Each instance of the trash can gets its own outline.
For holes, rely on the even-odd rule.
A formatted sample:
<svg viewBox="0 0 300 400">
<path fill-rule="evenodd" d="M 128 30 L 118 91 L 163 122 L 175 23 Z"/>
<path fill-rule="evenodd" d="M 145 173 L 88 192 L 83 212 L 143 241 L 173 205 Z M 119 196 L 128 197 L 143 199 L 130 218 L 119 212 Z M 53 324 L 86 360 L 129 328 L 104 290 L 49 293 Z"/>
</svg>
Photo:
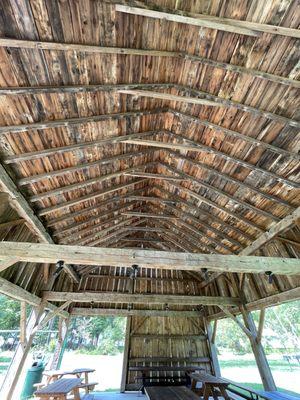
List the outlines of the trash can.
<svg viewBox="0 0 300 400">
<path fill-rule="evenodd" d="M 32 364 L 31 368 L 28 369 L 23 387 L 22 393 L 21 396 L 21 400 L 26 400 L 32 397 L 33 394 L 36 389 L 33 385 L 42 381 L 42 376 L 45 366 L 43 362 L 41 361 L 37 361 Z"/>
</svg>

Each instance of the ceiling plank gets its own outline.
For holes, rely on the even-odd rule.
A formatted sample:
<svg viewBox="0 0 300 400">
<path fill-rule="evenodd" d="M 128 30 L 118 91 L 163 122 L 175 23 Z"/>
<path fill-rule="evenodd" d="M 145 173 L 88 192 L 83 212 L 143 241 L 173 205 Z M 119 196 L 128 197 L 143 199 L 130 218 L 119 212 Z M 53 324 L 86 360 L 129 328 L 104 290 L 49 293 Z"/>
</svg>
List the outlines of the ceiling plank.
<svg viewBox="0 0 300 400">
<path fill-rule="evenodd" d="M 144 172 L 127 172 L 123 175 L 126 175 L 134 177 L 141 177 L 151 179 L 159 179 L 175 181 L 183 181 L 184 179 L 180 177 L 173 176 L 161 174 L 150 173 Z"/>
<path fill-rule="evenodd" d="M 164 219 L 178 219 L 178 217 L 172 215 L 158 214 L 149 213 L 141 212 L 124 212 L 123 215 L 133 216 L 138 217 L 147 218 Z"/>
<path fill-rule="evenodd" d="M 84 246 L 75 246 L 33 243 L 11 242 L 0 242 L 0 253 L 5 257 L 18 257 L 20 261 L 38 263 L 56 263 L 59 259 L 67 263 L 87 265 L 103 265 L 120 266 L 120 261 L 123 266 L 131 266 L 134 264 L 147 268 L 156 268 L 180 270 L 192 270 L 196 271 L 204 267 L 214 271 L 246 272 L 253 273 L 263 272 L 272 270 L 274 273 L 295 275 L 300 273 L 300 265 L 299 260 L 290 258 L 266 257 L 259 257 L 239 255 L 227 255 L 184 253 L 153 252 L 144 250 L 130 251 L 132 250 L 99 248 Z"/>
<path fill-rule="evenodd" d="M 125 309 L 109 308 L 82 308 L 74 307 L 71 312 L 71 316 L 103 316 L 107 315 L 111 316 L 144 316 L 167 317 L 192 317 L 199 318 L 200 312 L 198 311 L 186 311 L 164 310 L 134 309 L 129 310 Z"/>
</svg>

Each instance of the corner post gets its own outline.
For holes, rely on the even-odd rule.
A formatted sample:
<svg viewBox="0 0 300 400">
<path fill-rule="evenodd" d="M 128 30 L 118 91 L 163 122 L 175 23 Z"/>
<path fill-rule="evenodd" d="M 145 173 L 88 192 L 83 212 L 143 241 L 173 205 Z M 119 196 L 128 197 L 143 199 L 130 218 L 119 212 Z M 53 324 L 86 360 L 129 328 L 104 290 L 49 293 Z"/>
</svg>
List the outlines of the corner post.
<svg viewBox="0 0 300 400">
<path fill-rule="evenodd" d="M 70 318 L 66 319 L 60 317 L 59 320 L 58 339 L 53 356 L 50 367 L 51 371 L 59 368 L 61 363 L 64 350 L 67 339 L 68 330 L 69 326 L 69 319 Z"/>
<path fill-rule="evenodd" d="M 128 372 L 128 362 L 129 358 L 130 342 L 130 335 L 132 322 L 132 318 L 133 317 L 129 316 L 127 318 L 125 336 L 125 341 L 124 350 L 123 361 L 122 374 L 120 392 L 124 393 L 126 388 L 126 384 Z"/>
<path fill-rule="evenodd" d="M 211 362 L 215 376 L 220 378 L 221 374 L 220 367 L 218 359 L 217 350 L 217 348 L 215 344 L 215 340 L 217 327 L 217 320 L 214 321 L 214 324 L 212 329 L 211 323 L 207 322 L 207 321 L 204 317 L 204 322 L 207 334 L 207 338 L 211 357 Z"/>
</svg>

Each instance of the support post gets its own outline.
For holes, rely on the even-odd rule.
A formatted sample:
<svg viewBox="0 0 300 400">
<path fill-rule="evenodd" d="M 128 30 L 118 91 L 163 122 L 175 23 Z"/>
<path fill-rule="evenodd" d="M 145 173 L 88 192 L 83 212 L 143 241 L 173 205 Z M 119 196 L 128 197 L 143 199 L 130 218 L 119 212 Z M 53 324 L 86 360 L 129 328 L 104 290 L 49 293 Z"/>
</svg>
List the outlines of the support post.
<svg viewBox="0 0 300 400">
<path fill-rule="evenodd" d="M 211 325 L 212 324 L 208 322 L 204 319 L 207 336 L 208 343 L 211 357 L 211 362 L 213 369 L 214 374 L 216 377 L 220 377 L 221 375 L 220 367 L 217 354 L 217 349 L 215 343 L 216 332 L 217 326 L 217 320 L 214 321 L 214 325 L 212 329 Z"/>
<path fill-rule="evenodd" d="M 126 387 L 126 383 L 128 371 L 129 349 L 130 351 L 130 336 L 132 321 L 132 317 L 128 315 L 127 319 L 125 335 L 125 341 L 123 359 L 122 375 L 121 382 L 120 392 L 124 394 Z"/>
<path fill-rule="evenodd" d="M 26 344 L 26 302 L 22 301 L 21 300 L 20 309 L 20 336 L 19 340 L 22 345 Z"/>
<path fill-rule="evenodd" d="M 59 369 L 62 359 L 62 357 L 66 342 L 67 338 L 69 323 L 70 319 L 65 319 L 60 317 L 59 320 L 58 340 L 57 343 L 52 360 L 50 367 L 51 370 Z"/>
<path fill-rule="evenodd" d="M 35 328 L 38 324 L 44 312 L 45 308 L 45 304 L 42 302 L 40 306 L 33 309 L 27 323 L 26 330 L 26 343 L 19 342 L 16 350 L 12 360 L 1 387 L 0 396 L 1 399 L 11 400 L 24 366 L 25 362 L 30 350 L 34 337 L 36 333 Z"/>
<path fill-rule="evenodd" d="M 252 334 L 249 338 L 252 350 L 254 354 L 258 368 L 262 381 L 265 391 L 276 391 L 277 389 L 273 378 L 272 373 L 267 360 L 263 347 L 259 339 L 259 335 L 257 330 L 251 313 L 244 308 L 246 307 L 241 307 L 242 314 L 245 324 Z"/>
</svg>

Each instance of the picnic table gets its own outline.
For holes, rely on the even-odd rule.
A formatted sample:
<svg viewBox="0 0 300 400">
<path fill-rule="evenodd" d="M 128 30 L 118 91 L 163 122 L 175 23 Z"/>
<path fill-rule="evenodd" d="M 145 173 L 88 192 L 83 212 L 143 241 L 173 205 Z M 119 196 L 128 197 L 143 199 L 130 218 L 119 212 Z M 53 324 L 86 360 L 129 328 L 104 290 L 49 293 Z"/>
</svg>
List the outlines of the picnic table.
<svg viewBox="0 0 300 400">
<path fill-rule="evenodd" d="M 201 382 L 203 387 L 203 399 L 208 400 L 210 395 L 213 395 L 214 400 L 218 400 L 219 391 L 225 400 L 231 400 L 226 390 L 229 384 L 227 381 L 222 379 L 223 378 L 216 377 L 210 374 L 201 372 L 202 373 L 190 373 L 189 376 L 191 379 L 191 389 L 196 391 L 196 386 L 197 382 Z"/>
<path fill-rule="evenodd" d="M 82 378 L 82 375 L 84 375 L 84 379 L 81 379 L 82 383 L 81 382 L 80 388 L 84 388 L 86 393 L 89 393 L 89 391 L 94 389 L 98 382 L 89 382 L 89 373 L 91 373 L 95 371 L 95 369 L 87 368 L 79 368 L 71 371 L 69 370 L 48 370 L 44 371 L 43 375 L 47 377 L 46 381 L 46 385 L 47 385 L 62 378 L 67 375 L 74 375 L 78 378 Z"/>
<path fill-rule="evenodd" d="M 148 400 L 198 400 L 198 396 L 189 389 L 184 386 L 159 386 L 153 387 L 154 386 L 145 388 L 145 390 Z"/>
<path fill-rule="evenodd" d="M 80 400 L 79 388 L 83 380 L 79 378 L 62 378 L 56 380 L 48 385 L 40 389 L 35 392 L 35 396 L 41 399 L 49 399 L 62 400 L 66 400 L 68 394 L 73 393 L 74 400 Z"/>
</svg>

